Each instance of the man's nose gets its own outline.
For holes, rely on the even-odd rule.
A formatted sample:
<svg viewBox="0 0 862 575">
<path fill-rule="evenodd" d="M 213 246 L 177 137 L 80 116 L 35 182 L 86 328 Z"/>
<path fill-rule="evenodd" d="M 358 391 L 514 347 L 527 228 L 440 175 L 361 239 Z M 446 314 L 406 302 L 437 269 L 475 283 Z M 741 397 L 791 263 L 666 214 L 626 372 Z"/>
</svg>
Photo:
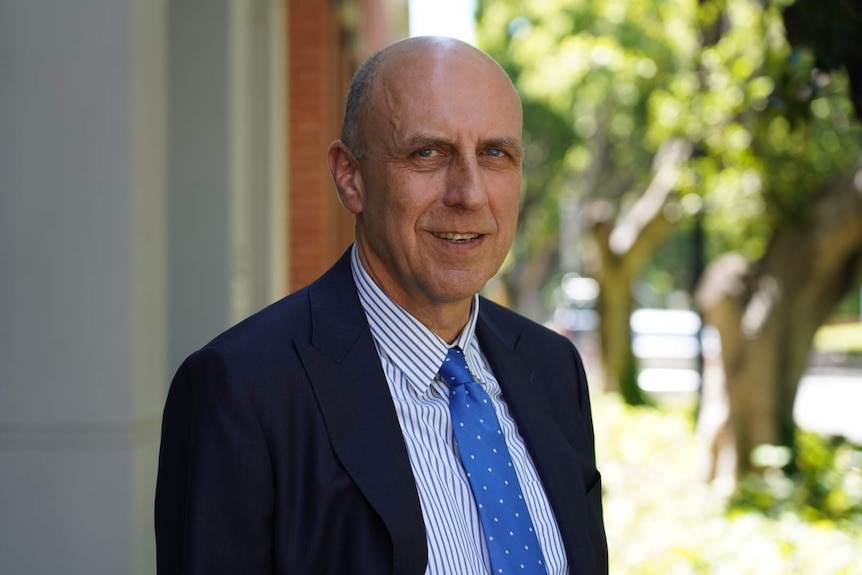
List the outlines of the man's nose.
<svg viewBox="0 0 862 575">
<path fill-rule="evenodd" d="M 461 206 L 467 209 L 477 209 L 483 207 L 487 202 L 487 198 L 482 171 L 477 158 L 473 156 L 460 156 L 450 167 L 448 177 L 446 194 L 443 202 L 448 206 Z"/>
</svg>

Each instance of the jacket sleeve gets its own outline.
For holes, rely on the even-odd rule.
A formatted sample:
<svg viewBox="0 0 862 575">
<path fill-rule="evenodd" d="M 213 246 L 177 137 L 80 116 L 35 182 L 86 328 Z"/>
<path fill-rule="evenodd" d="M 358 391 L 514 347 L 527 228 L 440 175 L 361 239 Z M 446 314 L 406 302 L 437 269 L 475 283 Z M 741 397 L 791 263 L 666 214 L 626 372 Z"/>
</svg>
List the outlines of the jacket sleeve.
<svg viewBox="0 0 862 575">
<path fill-rule="evenodd" d="M 226 353 L 214 346 L 210 346 L 189 357 L 179 369 L 171 385 L 164 411 L 155 504 L 155 520 L 158 575 L 201 574 L 271 573 L 273 557 L 272 540 L 273 489 L 272 466 L 255 406 L 237 367 Z"/>
</svg>

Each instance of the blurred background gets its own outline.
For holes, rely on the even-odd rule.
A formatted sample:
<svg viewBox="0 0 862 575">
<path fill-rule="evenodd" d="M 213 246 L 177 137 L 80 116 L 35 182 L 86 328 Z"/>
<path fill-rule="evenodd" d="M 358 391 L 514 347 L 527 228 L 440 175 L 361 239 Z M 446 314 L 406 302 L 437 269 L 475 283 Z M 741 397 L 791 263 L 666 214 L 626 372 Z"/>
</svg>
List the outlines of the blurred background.
<svg viewBox="0 0 862 575">
<path fill-rule="evenodd" d="M 447 34 L 475 44 L 499 60 L 519 88 L 525 108 L 525 178 L 518 235 L 510 256 L 485 294 L 571 337 L 585 358 L 591 381 L 599 463 L 603 473 L 612 574 L 862 574 L 862 216 L 862 9 L 844 0 L 796 0 L 424 0 L 0 0 L 0 569 L 4 573 L 155 573 L 152 511 L 161 412 L 170 379 L 182 359 L 225 328 L 320 275 L 352 240 L 352 221 L 338 203 L 324 160 L 327 146 L 339 133 L 345 91 L 355 67 L 377 49 L 408 35 Z"/>
</svg>

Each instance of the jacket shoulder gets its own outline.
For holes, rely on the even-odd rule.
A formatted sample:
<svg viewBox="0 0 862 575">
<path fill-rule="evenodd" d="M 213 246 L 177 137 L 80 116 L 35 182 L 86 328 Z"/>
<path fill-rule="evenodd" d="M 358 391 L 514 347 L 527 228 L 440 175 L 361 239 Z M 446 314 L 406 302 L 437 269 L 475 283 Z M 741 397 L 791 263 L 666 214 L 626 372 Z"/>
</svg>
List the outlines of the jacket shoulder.
<svg viewBox="0 0 862 575">
<path fill-rule="evenodd" d="M 219 352 L 235 359 L 246 357 L 253 357 L 259 361 L 269 353 L 278 353 L 289 341 L 304 337 L 310 330 L 310 314 L 307 287 L 269 305 L 227 329 L 212 339 L 193 355 L 198 355 L 202 352 Z"/>
<path fill-rule="evenodd" d="M 517 344 L 527 342 L 539 346 L 550 346 L 563 349 L 573 347 L 571 341 L 563 335 L 504 306 L 485 298 L 480 298 L 480 316 L 499 338 L 510 343 L 514 349 Z"/>
</svg>

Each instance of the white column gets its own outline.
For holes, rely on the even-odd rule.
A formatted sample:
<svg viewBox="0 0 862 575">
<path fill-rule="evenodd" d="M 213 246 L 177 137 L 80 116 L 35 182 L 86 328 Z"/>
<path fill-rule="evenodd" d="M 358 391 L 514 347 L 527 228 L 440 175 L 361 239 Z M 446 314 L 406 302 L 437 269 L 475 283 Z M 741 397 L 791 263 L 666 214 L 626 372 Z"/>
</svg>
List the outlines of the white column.
<svg viewBox="0 0 862 575">
<path fill-rule="evenodd" d="M 272 64 L 283 62 L 284 39 L 281 33 L 283 13 L 281 0 L 187 0 L 169 4 L 170 37 L 169 140 L 169 266 L 170 320 L 169 365 L 175 370 L 183 358 L 229 326 L 283 295 L 285 255 L 284 174 L 283 71 Z"/>
<path fill-rule="evenodd" d="M 0 0 L 0 451 L 0 569 L 3 573 L 154 574 L 153 500 L 161 413 L 169 380 L 180 358 L 240 318 L 282 295 L 284 253 L 283 208 L 283 74 L 279 57 L 283 49 L 281 0 L 190 0 L 178 3 L 165 0 Z"/>
<path fill-rule="evenodd" d="M 4 573 L 153 573 L 152 502 L 159 421 L 166 369 L 165 119 L 164 2 L 144 0 L 55 0 L 36 2 L 4 2 L 0 11 L 0 206 L 0 508 L 0 556 Z"/>
</svg>

